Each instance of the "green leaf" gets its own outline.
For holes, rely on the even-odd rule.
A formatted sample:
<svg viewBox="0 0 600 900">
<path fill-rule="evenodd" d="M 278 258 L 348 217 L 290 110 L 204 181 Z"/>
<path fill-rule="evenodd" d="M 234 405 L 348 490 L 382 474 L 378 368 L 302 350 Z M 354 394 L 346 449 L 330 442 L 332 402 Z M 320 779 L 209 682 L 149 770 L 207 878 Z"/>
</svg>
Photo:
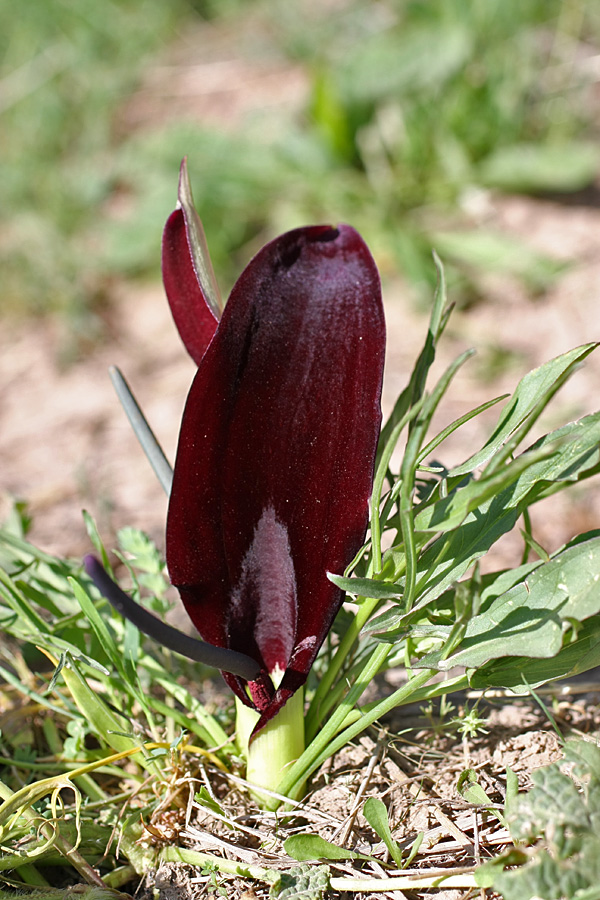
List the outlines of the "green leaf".
<svg viewBox="0 0 600 900">
<path fill-rule="evenodd" d="M 492 887 L 503 895 L 504 900 L 529 900 L 535 898 L 570 900 L 597 900 L 600 896 L 600 836 L 597 823 L 598 797 L 600 766 L 600 750 L 594 744 L 579 740 L 567 743 L 564 760 L 536 770 L 532 773 L 533 788 L 527 793 L 511 798 L 508 819 L 512 840 L 538 844 L 527 853 L 512 849 L 477 871 L 478 885 Z M 563 764 L 576 760 L 575 773 L 584 787 L 582 791 L 573 781 L 573 777 L 561 771 Z M 512 867 L 510 871 L 501 871 L 504 866 Z"/>
<path fill-rule="evenodd" d="M 460 524 L 469 512 L 477 509 L 488 498 L 498 495 L 512 484 L 512 489 L 506 493 L 507 507 L 515 508 L 526 499 L 528 504 L 544 494 L 550 484 L 575 482 L 596 472 L 600 464 L 600 413 L 594 413 L 560 428 L 544 436 L 509 464 L 502 467 L 486 478 L 484 473 L 478 480 L 472 479 L 462 486 L 455 488 L 448 496 L 431 503 L 415 516 L 415 527 L 422 531 L 448 531 Z"/>
<path fill-rule="evenodd" d="M 552 396 L 552 392 L 556 384 L 565 380 L 577 365 L 585 359 L 598 345 L 593 342 L 574 349 L 553 359 L 528 373 L 519 383 L 514 393 L 502 410 L 497 424 L 492 435 L 483 448 L 449 473 L 450 478 L 466 474 L 488 462 L 538 405 L 544 396 Z"/>
<path fill-rule="evenodd" d="M 130 723 L 124 715 L 117 716 L 104 701 L 98 693 L 90 687 L 73 660 L 70 660 L 68 666 L 63 666 L 61 670 L 62 675 L 74 701 L 82 715 L 98 737 L 117 753 L 135 748 L 140 745 L 132 738 L 122 735 Z M 138 755 L 136 762 L 142 762 L 144 756 Z"/>
<path fill-rule="evenodd" d="M 469 623 L 461 647 L 448 660 L 439 660 L 439 668 L 443 670 L 459 665 L 475 669 L 491 660 L 506 656 L 553 657 L 561 648 L 565 620 L 570 619 L 581 621 L 600 612 L 600 538 L 594 538 L 564 550 L 547 563 L 540 564 L 527 579 L 496 598 L 488 608 Z M 426 668 L 432 664 L 432 654 L 419 662 Z"/>
<path fill-rule="evenodd" d="M 363 814 L 366 820 L 373 830 L 385 844 L 398 869 L 404 866 L 402 851 L 397 842 L 393 839 L 389 823 L 388 812 L 386 807 L 381 799 L 374 797 L 370 797 L 365 803 L 363 810 Z"/>
<path fill-rule="evenodd" d="M 426 338 L 418 358 L 413 368 L 409 382 L 405 389 L 400 394 L 388 419 L 382 428 L 378 446 L 376 470 L 385 451 L 391 452 L 389 445 L 394 431 L 400 423 L 419 402 L 423 396 L 428 373 L 435 359 L 437 344 L 442 335 L 447 323 L 451 310 L 447 305 L 445 274 L 443 266 L 435 252 L 434 259 L 438 275 L 438 284 L 434 297 Z"/>
<path fill-rule="evenodd" d="M 518 776 L 511 768 L 507 766 L 506 773 L 506 791 L 504 809 L 504 813 L 505 817 L 509 817 L 514 814 L 518 800 Z"/>
<path fill-rule="evenodd" d="M 167 496 L 170 494 L 173 476 L 172 468 L 142 411 L 125 378 L 119 369 L 113 366 L 109 370 L 109 375 L 116 393 L 134 432 L 150 464 Z M 107 568 L 104 554 L 102 561 L 105 568 Z"/>
<path fill-rule="evenodd" d="M 532 461 L 531 467 L 525 466 L 515 482 L 470 512 L 456 531 L 438 538 L 422 555 L 418 564 L 417 590 L 420 596 L 419 608 L 431 602 L 458 580 L 475 560 L 479 558 L 505 533 L 511 530 L 524 506 L 539 499 L 548 493 L 595 473 L 600 464 L 597 443 L 600 437 L 600 415 L 596 413 L 563 427 L 540 439 L 531 449 L 542 452 L 554 445 L 552 456 Z M 471 481 L 462 487 L 455 488 L 446 501 L 439 501 L 416 515 L 417 522 L 441 525 L 444 514 L 460 519 L 460 513 L 480 491 L 485 496 L 485 483 Z M 512 423 L 500 428 L 504 438 L 521 417 L 517 414 Z M 529 450 L 513 461 L 520 468 Z M 470 461 L 482 461 L 479 453 Z M 464 503 L 459 494 L 465 491 Z"/>
<path fill-rule="evenodd" d="M 385 640 L 388 632 L 394 632 L 393 641 L 396 642 L 397 630 L 405 616 L 401 608 L 396 606 L 392 608 L 387 609 L 382 613 L 369 621 L 367 628 L 369 632 L 376 632 L 376 636 L 378 640 Z"/>
<path fill-rule="evenodd" d="M 506 497 L 504 492 L 481 505 L 476 511 L 470 513 L 458 529 L 441 536 L 423 553 L 419 561 L 418 572 L 418 592 L 421 597 L 416 608 L 420 608 L 432 602 L 461 578 L 474 561 L 482 557 L 499 538 L 513 528 L 520 514 L 519 510 L 506 508 Z"/>
<path fill-rule="evenodd" d="M 485 791 L 479 783 L 476 770 L 471 769 L 466 769 L 460 774 L 457 785 L 457 790 L 460 795 L 469 802 L 488 809 L 498 820 L 502 826 L 506 826 L 506 822 L 499 810 L 495 809 L 493 801 L 489 798 Z"/>
<path fill-rule="evenodd" d="M 343 71 L 344 87 L 355 102 L 370 102 L 392 97 L 398 103 L 398 97 L 408 91 L 412 97 L 416 92 L 438 90 L 443 83 L 464 66 L 471 52 L 472 32 L 457 20 L 450 22 L 446 19 L 443 25 L 439 22 L 428 25 L 412 25 L 412 27 L 376 30 L 372 37 L 356 45 L 356 51 L 348 57 Z"/>
<path fill-rule="evenodd" d="M 88 536 L 94 548 L 100 555 L 102 564 L 108 573 L 112 575 L 112 569 L 109 558 L 93 518 L 86 510 L 82 510 L 82 515 Z"/>
<path fill-rule="evenodd" d="M 231 744 L 226 733 L 216 719 L 207 712 L 203 704 L 185 687 L 177 683 L 173 673 L 167 672 L 154 660 L 146 658 L 147 667 L 154 682 L 162 687 L 187 713 L 187 718 L 177 719 L 181 725 L 196 734 L 205 742 L 208 747 L 222 747 L 224 752 L 231 752 Z M 165 715 L 177 715 L 177 710 L 160 703 L 157 697 L 148 698 L 150 706 L 159 710 Z"/>
<path fill-rule="evenodd" d="M 330 874 L 328 866 L 311 866 L 304 863 L 285 872 L 277 872 L 277 878 L 271 886 L 269 895 L 272 900 L 308 900 L 322 900 L 325 892 L 329 889 L 330 881 Z"/>
<path fill-rule="evenodd" d="M 548 659 L 534 659 L 528 656 L 511 657 L 493 660 L 469 675 L 469 685 L 475 689 L 485 689 L 491 687 L 499 687 L 508 688 L 516 694 L 530 694 L 530 690 L 551 681 L 572 677 L 600 665 L 600 616 L 592 616 L 584 622 L 577 632 L 576 638 L 570 641 L 555 656 Z"/>
<path fill-rule="evenodd" d="M 46 636 L 49 632 L 49 626 L 37 613 L 33 608 L 26 597 L 19 589 L 19 585 L 2 569 L 0 569 L 0 587 L 3 587 L 2 596 L 5 602 L 19 617 L 21 622 L 25 623 L 29 633 L 34 635 L 38 633 Z"/>
<path fill-rule="evenodd" d="M 503 400 L 507 399 L 508 394 L 503 394 L 479 405 L 452 422 L 440 432 L 420 451 L 418 459 L 420 465 L 426 458 L 430 457 L 431 453 L 453 433 L 469 421 L 475 417 Z"/>
<path fill-rule="evenodd" d="M 478 480 L 472 479 L 464 486 L 453 491 L 447 496 L 428 506 L 415 516 L 415 527 L 418 531 L 433 532 L 444 532 L 456 529 L 466 518 L 469 513 L 479 509 L 485 502 L 498 496 L 532 466 L 540 461 L 547 462 L 546 458 L 552 451 L 552 447 L 544 447 L 522 454 L 513 461 L 487 477 L 483 474 Z M 516 506 L 516 500 L 512 500 L 513 494 L 511 493 L 511 506 Z"/>
<path fill-rule="evenodd" d="M 81 584 L 74 578 L 69 578 L 69 584 L 85 616 L 95 633 L 100 646 L 115 668 L 123 675 L 125 671 L 122 662 L 122 658 L 114 638 L 95 605 Z"/>
<path fill-rule="evenodd" d="M 540 438 L 527 452 L 549 449 L 554 445 L 552 455 L 537 461 L 520 476 L 514 487 L 512 502 L 515 506 L 526 497 L 529 504 L 551 484 L 576 482 L 597 472 L 600 461 L 600 412 L 596 412 L 564 426 Z"/>
<path fill-rule="evenodd" d="M 338 846 L 317 835 L 307 834 L 298 834 L 287 838 L 283 845 L 287 854 L 298 861 L 302 861 L 322 859 L 333 860 L 359 859 L 370 860 L 370 857 Z"/>
<path fill-rule="evenodd" d="M 359 596 L 374 599 L 398 599 L 402 594 L 402 589 L 397 585 L 384 582 L 373 579 L 363 578 L 349 578 L 328 573 L 328 579 L 346 592 L 354 596 Z"/>
<path fill-rule="evenodd" d="M 542 560 L 536 560 L 511 569 L 504 570 L 494 573 L 490 573 L 483 577 L 483 584 L 481 592 L 481 611 L 485 610 L 497 597 L 503 594 L 516 585 L 523 581 L 537 568 L 542 564 Z"/>
<path fill-rule="evenodd" d="M 195 795 L 195 802 L 201 806 L 211 811 L 216 813 L 225 819 L 227 818 L 225 811 L 211 795 L 203 784 Z M 232 828 L 233 826 L 227 822 L 227 827 Z"/>
</svg>

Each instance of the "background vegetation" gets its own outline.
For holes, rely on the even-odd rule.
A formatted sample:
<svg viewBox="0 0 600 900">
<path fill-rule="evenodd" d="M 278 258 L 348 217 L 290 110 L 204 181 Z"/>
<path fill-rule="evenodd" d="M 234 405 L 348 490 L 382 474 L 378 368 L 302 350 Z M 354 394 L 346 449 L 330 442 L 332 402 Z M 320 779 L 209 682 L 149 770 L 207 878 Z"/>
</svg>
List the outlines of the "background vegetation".
<svg viewBox="0 0 600 900">
<path fill-rule="evenodd" d="M 3 118 L 3 176 L 0 180 L 0 262 L 3 272 L 3 307 L 34 312 L 64 310 L 73 329 L 92 326 L 88 312 L 110 293 L 115 278 L 157 274 L 160 229 L 174 201 L 173 175 L 183 154 L 189 155 L 197 206 L 201 210 L 219 277 L 228 284 L 253 250 L 279 230 L 315 220 L 349 220 L 364 233 L 385 272 L 403 271 L 423 296 L 429 296 L 431 244 L 462 272 L 463 300 L 473 296 L 478 268 L 509 268 L 538 291 L 556 274 L 556 264 L 481 227 L 486 189 L 534 192 L 568 192 L 589 186 L 598 170 L 597 123 L 592 120 L 592 48 L 598 48 L 600 9 L 585 0 L 432 0 L 392 0 L 289 4 L 283 0 L 209 1 L 114 0 L 100 7 L 93 1 L 31 0 L 15 15 L 11 3 L 0 3 L 0 112 Z M 193 96 L 176 101 L 182 68 L 230 61 L 232 57 L 272 70 L 277 80 L 301 79 L 302 89 L 289 103 L 272 104 L 255 96 L 235 122 L 227 122 L 231 96 L 225 91 L 215 98 L 222 117 L 206 117 Z M 256 93 L 243 68 L 232 73 L 231 92 Z"/>
</svg>

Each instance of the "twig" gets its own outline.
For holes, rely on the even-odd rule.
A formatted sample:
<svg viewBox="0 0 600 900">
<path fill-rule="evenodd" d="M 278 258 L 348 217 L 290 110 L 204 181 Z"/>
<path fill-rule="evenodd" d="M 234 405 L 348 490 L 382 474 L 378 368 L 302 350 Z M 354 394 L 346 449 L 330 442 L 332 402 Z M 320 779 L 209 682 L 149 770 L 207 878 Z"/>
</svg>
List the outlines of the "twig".
<svg viewBox="0 0 600 900">
<path fill-rule="evenodd" d="M 347 817 L 346 821 L 334 834 L 333 841 L 336 842 L 341 831 L 339 841 L 342 846 L 345 846 L 354 826 L 354 822 L 364 795 L 367 789 L 380 756 L 384 745 L 384 738 L 380 738 L 375 747 L 367 766 L 366 772 L 355 798 L 353 805 Z"/>
</svg>

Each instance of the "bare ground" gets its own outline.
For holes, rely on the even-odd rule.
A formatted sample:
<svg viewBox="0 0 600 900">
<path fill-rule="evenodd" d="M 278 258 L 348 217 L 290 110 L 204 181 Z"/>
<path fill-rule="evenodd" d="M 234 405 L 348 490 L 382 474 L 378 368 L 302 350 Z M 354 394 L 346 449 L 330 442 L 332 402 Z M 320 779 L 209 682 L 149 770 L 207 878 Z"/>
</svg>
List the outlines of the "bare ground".
<svg viewBox="0 0 600 900">
<path fill-rule="evenodd" d="M 520 790 L 530 789 L 532 772 L 561 758 L 561 741 L 551 722 L 534 702 L 498 696 L 490 700 L 462 696 L 443 719 L 414 708 L 399 711 L 331 758 L 314 777 L 306 799 L 290 812 L 275 814 L 259 810 L 242 783 L 207 766 L 195 778 L 182 775 L 180 783 L 191 799 L 175 830 L 158 815 L 151 824 L 148 840 L 176 841 L 181 846 L 221 856 L 244 865 L 284 871 L 298 864 L 286 854 L 283 843 L 290 835 L 315 834 L 337 845 L 376 858 L 370 862 L 342 861 L 330 863 L 333 877 L 390 878 L 389 855 L 384 845 L 361 812 L 368 797 L 377 797 L 385 802 L 393 835 L 406 855 L 419 835 L 423 836 L 418 852 L 402 875 L 419 878 L 452 874 L 462 886 L 438 888 L 433 894 L 441 900 L 460 900 L 475 894 L 466 887 L 474 867 L 491 858 L 511 843 L 509 835 L 492 810 L 502 810 L 505 798 L 507 765 L 517 774 Z M 249 890 L 266 899 L 269 890 L 264 884 L 238 879 L 219 882 L 211 873 L 165 863 L 146 879 L 146 898 L 156 889 L 164 900 L 182 900 L 213 894 L 219 883 L 227 885 L 228 896 Z M 547 704 L 553 700 L 554 723 L 566 734 L 596 736 L 600 722 L 598 684 L 583 684 L 540 692 Z M 484 811 L 463 799 L 457 791 L 458 779 L 465 769 L 473 769 L 491 804 Z M 455 725 L 468 703 L 477 701 L 486 726 L 474 737 L 460 737 Z M 192 797 L 202 784 L 209 789 L 230 824 Z M 411 890 L 388 892 L 373 890 L 362 897 L 425 897 L 430 893 Z"/>
</svg>

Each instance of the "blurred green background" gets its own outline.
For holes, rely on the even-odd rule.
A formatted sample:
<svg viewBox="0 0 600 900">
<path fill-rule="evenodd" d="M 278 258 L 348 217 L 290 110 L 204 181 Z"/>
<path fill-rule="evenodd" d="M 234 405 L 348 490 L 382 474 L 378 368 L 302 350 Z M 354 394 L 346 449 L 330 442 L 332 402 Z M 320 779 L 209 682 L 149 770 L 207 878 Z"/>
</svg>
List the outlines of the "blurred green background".
<svg viewBox="0 0 600 900">
<path fill-rule="evenodd" d="M 378 2 L 290 0 L 31 0 L 18 6 L 3 0 L 0 5 L 0 108 L 2 135 L 0 194 L 0 252 L 3 312 L 60 314 L 73 335 L 92 336 L 102 328 L 98 311 L 110 302 L 116 284 L 135 277 L 158 277 L 161 228 L 175 201 L 179 160 L 187 153 L 195 197 L 222 288 L 227 289 L 252 252 L 281 230 L 316 221 L 349 221 L 364 234 L 385 275 L 399 271 L 412 283 L 415 302 L 430 295 L 432 245 L 449 265 L 456 296 L 466 303 L 478 299 L 478 270 L 505 269 L 521 278 L 532 292 L 544 290 L 561 266 L 486 226 L 485 205 L 488 190 L 554 195 L 590 189 L 600 169 L 598 148 L 598 55 L 600 51 L 600 4 L 595 0 L 385 0 Z"/>
</svg>

